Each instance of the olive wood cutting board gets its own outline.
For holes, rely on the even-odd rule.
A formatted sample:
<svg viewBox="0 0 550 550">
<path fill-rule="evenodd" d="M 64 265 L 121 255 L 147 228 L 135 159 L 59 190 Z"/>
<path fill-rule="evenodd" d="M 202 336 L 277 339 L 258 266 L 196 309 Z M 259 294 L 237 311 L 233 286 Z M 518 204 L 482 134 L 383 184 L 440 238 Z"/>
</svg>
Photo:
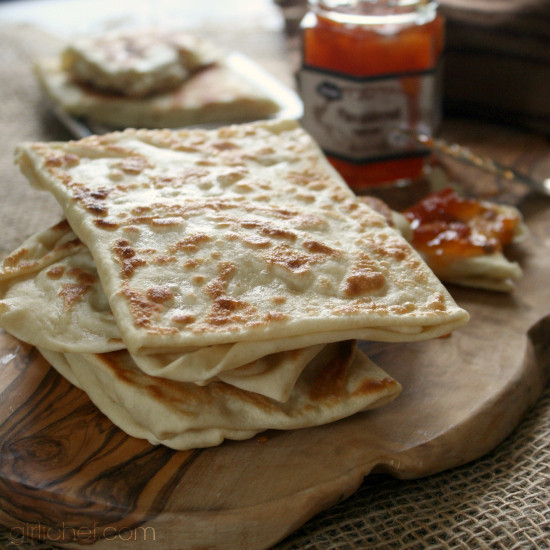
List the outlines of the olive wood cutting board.
<svg viewBox="0 0 550 550">
<path fill-rule="evenodd" d="M 468 462 L 491 450 L 508 435 L 539 396 L 550 376 L 550 301 L 547 296 L 550 270 L 550 203 L 544 200 L 528 203 L 524 211 L 532 235 L 515 253 L 524 270 L 524 277 L 511 295 L 454 287 L 450 289 L 458 303 L 471 313 L 471 322 L 448 337 L 414 344 L 360 343 L 371 358 L 403 384 L 403 394 L 387 406 L 322 427 L 285 432 L 269 431 L 243 442 L 226 442 L 217 448 L 178 452 L 126 436 L 99 412 L 84 393 L 69 384 L 41 358 L 37 351 L 0 331 L 0 522 L 15 535 L 23 534 L 59 545 L 76 546 L 93 543 L 94 549 L 125 547 L 131 539 L 133 548 L 150 548 L 153 542 L 163 549 L 202 548 L 255 549 L 269 547 L 295 530 L 315 514 L 352 494 L 370 472 L 385 472 L 400 478 L 417 478 Z"/>
</svg>

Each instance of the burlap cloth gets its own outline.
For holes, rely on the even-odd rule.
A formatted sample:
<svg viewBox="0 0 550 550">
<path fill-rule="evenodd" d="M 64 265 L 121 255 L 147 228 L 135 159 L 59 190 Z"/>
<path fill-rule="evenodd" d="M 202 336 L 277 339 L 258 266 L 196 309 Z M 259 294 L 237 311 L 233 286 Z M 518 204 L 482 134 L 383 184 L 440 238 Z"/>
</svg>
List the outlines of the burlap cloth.
<svg viewBox="0 0 550 550">
<path fill-rule="evenodd" d="M 420 480 L 404 481 L 382 476 L 369 476 L 353 496 L 312 519 L 302 528 L 277 546 L 277 550 L 347 548 L 401 549 L 447 548 L 528 549 L 550 548 L 550 390 L 548 390 L 511 436 L 491 453 L 470 464 Z M 49 195 L 31 189 L 13 164 L 13 148 L 22 140 L 67 139 L 69 135 L 50 113 L 43 103 L 31 70 L 31 59 L 40 41 L 40 52 L 52 47 L 44 37 L 39 39 L 33 30 L 0 28 L 0 184 L 0 217 L 2 232 L 0 255 L 8 252 L 17 246 L 23 238 L 57 221 L 61 210 Z M 32 541 L 11 541 L 9 529 L 0 528 L 0 548 L 53 548 L 49 545 Z"/>
</svg>

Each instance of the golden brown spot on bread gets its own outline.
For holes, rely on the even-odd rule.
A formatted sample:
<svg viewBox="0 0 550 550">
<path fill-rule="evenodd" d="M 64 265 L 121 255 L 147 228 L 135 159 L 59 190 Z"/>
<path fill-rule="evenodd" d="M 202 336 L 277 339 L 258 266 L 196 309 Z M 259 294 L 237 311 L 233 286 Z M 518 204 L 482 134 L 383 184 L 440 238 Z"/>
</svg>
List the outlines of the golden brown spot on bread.
<svg viewBox="0 0 550 550">
<path fill-rule="evenodd" d="M 219 276 L 212 280 L 203 287 L 203 291 L 213 300 L 209 313 L 205 316 L 205 326 L 239 326 L 247 323 L 252 318 L 257 317 L 257 309 L 244 301 L 236 299 L 226 294 L 227 284 L 236 272 L 236 266 L 230 262 L 222 262 L 218 264 L 218 270 Z"/>
<path fill-rule="evenodd" d="M 317 183 L 319 178 L 319 174 L 314 172 L 304 171 L 300 171 L 298 172 L 290 172 L 285 176 L 290 182 L 296 183 L 302 186 L 309 186 L 312 184 Z"/>
<path fill-rule="evenodd" d="M 7 272 L 13 272 L 17 269 L 31 269 L 40 263 L 36 260 L 24 260 L 31 253 L 29 249 L 23 247 L 4 258 L 3 263 L 3 269 Z M 70 251 L 75 248 L 82 246 L 81 241 L 77 238 L 63 243 L 55 248 L 54 251 Z"/>
<path fill-rule="evenodd" d="M 244 170 L 232 170 L 221 174 L 217 176 L 217 180 L 221 185 L 228 186 L 236 183 L 242 179 L 246 176 L 248 172 Z"/>
<path fill-rule="evenodd" d="M 52 279 L 57 279 L 61 278 L 61 277 L 65 271 L 65 267 L 61 265 L 57 265 L 48 270 L 46 273 L 47 276 Z"/>
<path fill-rule="evenodd" d="M 55 250 L 69 251 L 73 249 L 81 247 L 82 245 L 81 241 L 80 241 L 77 237 L 69 241 L 67 241 L 56 247 Z"/>
<path fill-rule="evenodd" d="M 342 254 L 341 252 L 326 245 L 317 241 L 310 240 L 303 243 L 303 247 L 310 252 L 313 253 L 328 255 L 333 256 L 341 256 Z"/>
<path fill-rule="evenodd" d="M 140 228 L 136 226 L 132 225 L 128 225 L 123 227 L 123 231 L 126 233 L 133 234 L 131 233 L 135 234 L 140 232 Z"/>
<path fill-rule="evenodd" d="M 162 254 L 158 254 L 160 255 L 155 256 L 154 260 L 153 260 L 155 264 L 164 265 L 170 263 L 176 262 L 177 258 L 174 256 L 170 256 Z"/>
<path fill-rule="evenodd" d="M 61 221 L 56 224 L 52 227 L 52 230 L 65 232 L 65 231 L 70 229 L 70 225 L 66 219 L 62 219 Z"/>
<path fill-rule="evenodd" d="M 130 383 L 134 383 L 134 378 L 128 370 L 119 366 L 120 364 L 124 364 L 125 355 L 127 354 L 126 350 L 119 350 L 115 351 L 109 352 L 101 354 L 101 360 L 108 365 L 108 366 L 117 377 L 123 381 Z"/>
<path fill-rule="evenodd" d="M 66 272 L 67 276 L 77 279 L 79 283 L 83 284 L 92 285 L 96 281 L 96 277 L 90 273 L 87 272 L 79 268 L 71 268 Z"/>
<path fill-rule="evenodd" d="M 375 265 L 365 253 L 360 255 L 356 264 L 346 278 L 343 284 L 343 293 L 349 297 L 356 297 L 382 289 L 386 282 L 386 278 L 381 272 L 377 270 Z"/>
<path fill-rule="evenodd" d="M 385 278 L 383 274 L 369 269 L 363 269 L 357 271 L 346 278 L 344 289 L 344 294 L 350 297 L 354 297 L 379 290 L 385 285 Z"/>
<path fill-rule="evenodd" d="M 285 268 L 297 274 L 304 273 L 310 269 L 310 265 L 319 261 L 319 257 L 309 254 L 301 253 L 284 244 L 281 244 L 273 248 L 272 248 L 264 254 L 264 258 L 268 264 L 277 265 Z"/>
<path fill-rule="evenodd" d="M 257 309 L 246 302 L 226 296 L 222 296 L 215 299 L 209 312 L 205 319 L 206 326 L 239 326 L 246 325 L 250 319 L 257 317 Z"/>
<path fill-rule="evenodd" d="M 391 307 L 389 309 L 393 312 L 404 315 L 412 312 L 416 310 L 416 306 L 414 304 L 410 303 L 404 303 L 406 304 L 390 306 Z"/>
<path fill-rule="evenodd" d="M 153 286 L 147 290 L 147 298 L 152 301 L 156 303 L 162 303 L 167 301 L 173 298 L 173 294 L 170 288 L 163 286 Z"/>
<path fill-rule="evenodd" d="M 150 164 L 145 157 L 135 155 L 127 158 L 123 159 L 114 165 L 114 167 L 119 168 L 124 172 L 130 174 L 136 175 L 140 173 L 147 168 L 151 168 Z"/>
<path fill-rule="evenodd" d="M 271 246 L 271 242 L 269 238 L 263 237 L 259 235 L 249 235 L 251 236 L 246 236 L 242 238 L 243 242 L 248 245 L 255 248 L 267 248 Z"/>
<path fill-rule="evenodd" d="M 67 283 L 63 285 L 58 295 L 63 298 L 64 304 L 64 309 L 66 310 L 70 309 L 72 305 L 88 292 L 97 279 L 91 274 L 79 268 L 72 268 L 66 272 L 67 276 L 77 279 L 77 283 Z"/>
<path fill-rule="evenodd" d="M 174 253 L 178 251 L 185 251 L 189 252 L 196 251 L 199 245 L 203 243 L 211 241 L 211 237 L 206 234 L 198 233 L 187 237 L 177 242 L 176 244 L 169 247 L 169 252 Z"/>
<path fill-rule="evenodd" d="M 196 320 L 194 316 L 193 315 L 185 314 L 175 314 L 172 318 L 172 319 L 175 323 L 185 325 L 192 324 Z"/>
<path fill-rule="evenodd" d="M 110 230 L 116 230 L 121 225 L 115 222 L 103 219 L 95 219 L 94 221 L 94 225 L 99 228 L 101 229 Z"/>
<path fill-rule="evenodd" d="M 132 289 L 125 285 L 122 289 L 122 293 L 125 297 L 127 299 L 130 311 L 135 324 L 140 327 L 146 327 L 150 326 L 153 316 L 161 311 L 163 307 L 149 299 L 141 293 Z"/>
<path fill-rule="evenodd" d="M 75 302 L 88 292 L 89 286 L 78 284 L 80 283 L 65 283 L 59 293 L 59 296 L 63 297 L 64 305 L 64 309 L 68 311 L 73 304 Z"/>
<path fill-rule="evenodd" d="M 82 204 L 85 209 L 94 214 L 102 216 L 106 216 L 108 212 L 107 206 L 103 202 L 107 197 L 110 191 L 108 188 L 100 188 L 92 189 L 83 184 L 75 183 L 70 185 L 73 192 L 73 198 Z"/>
<path fill-rule="evenodd" d="M 288 315 L 284 313 L 275 311 L 269 311 L 264 317 L 264 319 L 268 322 L 276 321 L 280 321 L 284 320 L 288 318 Z"/>
<path fill-rule="evenodd" d="M 216 164 L 216 162 L 212 160 L 208 159 L 199 159 L 195 161 L 195 164 L 198 166 L 215 166 Z"/>
<path fill-rule="evenodd" d="M 377 379 L 367 379 L 362 382 L 359 386 L 353 393 L 353 395 L 359 395 L 380 394 L 385 392 L 383 391 L 389 388 L 395 387 L 399 384 L 393 379 L 388 377 L 389 378 Z"/>
<path fill-rule="evenodd" d="M 4 267 L 12 267 L 18 264 L 20 260 L 29 254 L 29 249 L 25 248 L 20 248 L 19 250 L 15 251 L 6 257 L 5 257 L 3 261 Z M 32 262 L 35 263 L 37 262 Z"/>
<path fill-rule="evenodd" d="M 227 141 L 219 141 L 212 144 L 212 147 L 217 150 L 221 151 L 234 150 L 239 148 L 239 146 L 234 142 L 229 141 L 225 140 Z"/>
<path fill-rule="evenodd" d="M 254 191 L 254 187 L 249 183 L 245 182 L 240 182 L 242 183 L 238 183 L 235 187 L 237 191 L 244 193 L 249 193 L 253 191 Z"/>
<path fill-rule="evenodd" d="M 131 276 L 138 267 L 146 264 L 146 261 L 136 256 L 136 251 L 126 239 L 118 239 L 114 244 L 112 248 L 115 256 L 122 268 L 122 274 L 125 278 Z"/>
<path fill-rule="evenodd" d="M 80 159 L 76 154 L 59 152 L 55 152 L 46 157 L 45 166 L 50 167 L 62 167 L 60 166 L 69 167 L 79 165 Z"/>
<path fill-rule="evenodd" d="M 415 256 L 411 256 L 409 246 L 406 242 L 402 242 L 393 238 L 388 238 L 384 243 L 380 243 L 373 241 L 369 241 L 370 249 L 381 257 L 391 257 L 400 262 L 407 260 L 410 266 L 415 267 L 418 263 Z"/>
<path fill-rule="evenodd" d="M 299 193 L 296 196 L 297 199 L 303 202 L 309 203 L 313 203 L 317 200 L 316 199 L 315 195 L 311 194 Z"/>
<path fill-rule="evenodd" d="M 250 220 L 246 220 L 241 222 L 241 226 L 246 229 L 258 229 L 260 233 L 264 235 L 269 237 L 286 239 L 291 241 L 295 241 L 297 237 L 296 233 L 280 228 L 273 224 L 268 222 L 262 222 Z"/>
<path fill-rule="evenodd" d="M 219 276 L 208 283 L 204 288 L 205 293 L 213 299 L 219 298 L 220 296 L 224 295 L 227 284 L 236 271 L 236 266 L 230 262 L 221 262 L 218 266 L 218 270 Z"/>
<path fill-rule="evenodd" d="M 199 266 L 200 264 L 200 262 L 198 260 L 194 259 L 188 259 L 183 263 L 183 267 L 187 269 L 193 269 Z"/>
<path fill-rule="evenodd" d="M 442 294 L 437 292 L 432 295 L 428 301 L 427 308 L 437 311 L 446 311 L 445 299 Z"/>
<path fill-rule="evenodd" d="M 241 301 L 231 298 L 227 296 L 222 296 L 215 299 L 216 308 L 226 310 L 230 312 L 236 311 L 243 308 L 247 306 L 246 302 Z"/>
<path fill-rule="evenodd" d="M 309 395 L 313 401 L 324 401 L 330 398 L 336 398 L 342 395 L 345 390 L 345 386 L 348 370 L 354 356 L 356 343 L 354 340 L 346 340 L 338 343 L 331 347 L 331 356 L 324 366 L 318 370 L 317 374 L 309 391 Z"/>
</svg>

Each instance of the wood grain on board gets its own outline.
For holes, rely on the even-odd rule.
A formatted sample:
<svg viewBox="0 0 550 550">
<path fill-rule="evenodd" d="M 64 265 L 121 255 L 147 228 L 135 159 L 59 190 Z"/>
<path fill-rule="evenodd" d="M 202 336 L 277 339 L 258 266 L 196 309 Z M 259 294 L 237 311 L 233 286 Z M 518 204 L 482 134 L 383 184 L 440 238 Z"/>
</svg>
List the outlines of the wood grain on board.
<svg viewBox="0 0 550 550">
<path fill-rule="evenodd" d="M 23 534 L 57 544 L 72 546 L 94 542 L 94 548 L 113 548 L 116 541 L 132 540 L 134 548 L 147 548 L 153 539 L 164 548 L 265 548 L 284 538 L 315 514 L 351 494 L 370 472 L 387 472 L 399 478 L 421 477 L 467 462 L 488 452 L 509 434 L 540 395 L 550 375 L 550 306 L 546 293 L 550 263 L 550 203 L 545 200 L 535 200 L 522 205 L 531 233 L 529 240 L 513 252 L 524 268 L 525 275 L 512 295 L 450 287 L 456 301 L 471 313 L 471 322 L 448 337 L 411 344 L 362 342 L 362 347 L 373 360 L 403 384 L 402 396 L 387 406 L 321 427 L 286 432 L 270 431 L 243 442 L 226 442 L 218 447 L 181 453 L 126 436 L 95 408 L 84 394 L 60 377 L 34 349 L 0 332 L 0 522 L 15 534 Z"/>
</svg>

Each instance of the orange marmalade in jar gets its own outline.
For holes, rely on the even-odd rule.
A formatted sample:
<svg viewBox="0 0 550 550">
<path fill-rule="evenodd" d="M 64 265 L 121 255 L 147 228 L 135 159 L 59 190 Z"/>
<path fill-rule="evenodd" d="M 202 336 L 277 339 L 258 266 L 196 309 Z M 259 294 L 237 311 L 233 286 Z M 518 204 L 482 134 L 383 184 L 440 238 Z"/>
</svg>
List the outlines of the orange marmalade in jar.
<svg viewBox="0 0 550 550">
<path fill-rule="evenodd" d="M 407 183 L 422 176 L 428 151 L 409 135 L 416 132 L 432 135 L 439 123 L 441 102 L 439 80 L 440 63 L 444 42 L 444 20 L 437 10 L 437 2 L 430 0 L 310 0 L 308 12 L 302 22 L 302 65 L 298 75 L 300 91 L 304 105 L 303 126 L 317 141 L 333 165 L 356 192 L 367 191 L 374 186 Z"/>
</svg>

